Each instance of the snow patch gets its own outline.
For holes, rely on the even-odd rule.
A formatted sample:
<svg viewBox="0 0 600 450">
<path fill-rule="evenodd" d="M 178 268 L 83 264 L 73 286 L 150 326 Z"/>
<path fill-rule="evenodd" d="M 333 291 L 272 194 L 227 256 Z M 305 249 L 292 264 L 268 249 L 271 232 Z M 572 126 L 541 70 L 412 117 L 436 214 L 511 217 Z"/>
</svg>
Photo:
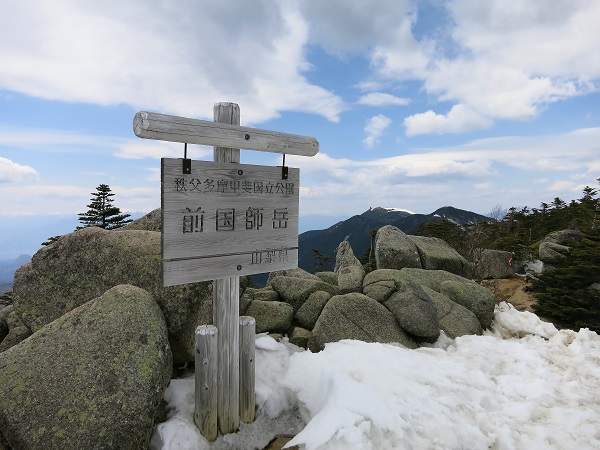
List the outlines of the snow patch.
<svg viewBox="0 0 600 450">
<path fill-rule="evenodd" d="M 558 330 L 531 313 L 519 311 L 504 302 L 496 307 L 493 325 L 481 336 L 472 335 L 451 339 L 444 335 L 433 345 L 412 351 L 401 346 L 348 340 L 327 344 L 323 352 L 313 353 L 293 346 L 285 339 L 280 343 L 265 335 L 256 336 L 256 382 L 257 418 L 253 424 L 242 424 L 238 433 L 220 437 L 210 445 L 197 431 L 193 423 L 194 387 L 193 377 L 172 380 L 165 394 L 169 409 L 168 420 L 155 428 L 150 450 L 263 448 L 277 434 L 292 434 L 296 437 L 286 445 L 298 445 L 306 449 L 401 449 L 405 448 L 458 449 L 482 448 L 499 450 L 535 448 L 579 449 L 600 447 L 597 425 L 600 421 L 600 336 L 589 330 Z"/>
<path fill-rule="evenodd" d="M 388 211 L 404 212 L 412 215 L 417 214 L 409 210 L 400 208 L 382 208 Z"/>
</svg>

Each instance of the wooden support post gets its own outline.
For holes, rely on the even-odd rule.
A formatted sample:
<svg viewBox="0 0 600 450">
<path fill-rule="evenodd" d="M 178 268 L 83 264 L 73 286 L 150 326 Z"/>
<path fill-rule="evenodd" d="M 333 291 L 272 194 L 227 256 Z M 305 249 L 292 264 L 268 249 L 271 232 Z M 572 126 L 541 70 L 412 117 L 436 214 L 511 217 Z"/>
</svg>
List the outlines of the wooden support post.
<svg viewBox="0 0 600 450">
<path fill-rule="evenodd" d="M 242 422 L 247 423 L 253 422 L 255 418 L 255 319 L 250 316 L 241 316 L 239 322 L 240 332 L 240 418 Z"/>
<path fill-rule="evenodd" d="M 195 333 L 195 408 L 194 421 L 201 434 L 209 441 L 215 441 L 218 435 L 217 420 L 217 366 L 218 362 L 217 343 L 218 332 L 217 327 L 210 325 L 197 326 Z"/>
<path fill-rule="evenodd" d="M 220 432 L 224 434 L 235 432 L 239 426 L 239 276 L 213 280 L 213 323 L 218 329 L 218 346 L 219 350 L 218 373 L 218 424 Z M 214 107 L 214 122 L 240 125 L 240 116 L 239 105 L 232 103 L 216 103 Z M 240 149 L 214 147 L 214 162 L 240 163 Z"/>
</svg>

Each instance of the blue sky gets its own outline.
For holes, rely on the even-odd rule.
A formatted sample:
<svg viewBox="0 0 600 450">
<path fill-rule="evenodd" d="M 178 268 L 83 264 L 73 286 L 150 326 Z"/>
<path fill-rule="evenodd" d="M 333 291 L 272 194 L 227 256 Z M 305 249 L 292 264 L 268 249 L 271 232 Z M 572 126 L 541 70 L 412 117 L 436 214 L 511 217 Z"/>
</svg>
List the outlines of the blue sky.
<svg viewBox="0 0 600 450">
<path fill-rule="evenodd" d="M 160 206 L 160 157 L 182 157 L 182 145 L 136 138 L 131 129 L 134 113 L 143 110 L 211 120 L 214 103 L 226 101 L 240 104 L 242 125 L 317 137 L 322 150 L 314 158 L 288 157 L 287 164 L 301 169 L 300 229 L 325 226 L 376 206 L 403 208 L 425 214 L 447 205 L 485 214 L 497 207 L 536 206 L 558 197 L 567 201 L 580 197 L 583 186 L 596 186 L 600 171 L 600 26 L 600 3 L 595 0 L 430 0 L 226 1 L 106 0 L 99 2 L 72 0 L 5 0 L 0 3 L 0 227 L 0 257 L 35 250 L 43 238 L 72 231 L 99 183 L 110 184 L 118 207 L 137 216 Z M 281 156 L 243 150 L 241 163 L 279 165 Z M 212 160 L 211 148 L 191 145 L 189 153 L 193 159 Z"/>
</svg>

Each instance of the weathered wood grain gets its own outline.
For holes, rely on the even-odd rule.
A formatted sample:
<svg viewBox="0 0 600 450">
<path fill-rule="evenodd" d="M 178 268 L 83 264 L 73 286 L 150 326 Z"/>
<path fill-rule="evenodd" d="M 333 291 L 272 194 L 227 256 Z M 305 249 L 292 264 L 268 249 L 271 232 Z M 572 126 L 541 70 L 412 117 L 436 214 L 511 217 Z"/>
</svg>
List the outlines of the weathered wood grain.
<svg viewBox="0 0 600 450">
<path fill-rule="evenodd" d="M 217 418 L 217 372 L 218 362 L 217 343 L 218 332 L 217 327 L 210 325 L 201 325 L 196 328 L 195 335 L 195 408 L 194 421 L 201 434 L 209 441 L 215 441 L 218 435 Z"/>
<path fill-rule="evenodd" d="M 239 411 L 239 283 L 239 276 L 213 280 L 213 323 L 218 329 L 218 349 L 219 357 L 217 381 L 218 385 L 218 394 L 217 409 L 219 430 L 223 434 L 233 433 L 238 430 L 240 420 Z"/>
<path fill-rule="evenodd" d="M 166 260 L 179 258 L 202 257 L 214 254 L 228 254 L 234 252 L 249 252 L 253 250 L 271 247 L 296 247 L 298 238 L 299 202 L 299 169 L 289 168 L 287 180 L 281 180 L 281 168 L 274 167 L 198 161 L 191 161 L 191 174 L 182 175 L 181 160 L 177 159 L 163 158 L 161 162 L 162 194 L 162 258 Z"/>
<path fill-rule="evenodd" d="M 250 275 L 294 268 L 298 267 L 298 247 L 293 248 L 272 248 L 259 250 L 252 253 L 212 256 L 208 258 L 198 258 L 163 261 L 162 269 L 163 287 L 171 286 L 202 281 L 208 281 L 217 279 L 224 273 L 236 273 L 240 276 Z M 258 261 L 257 254 L 261 255 Z"/>
<path fill-rule="evenodd" d="M 239 407 L 239 276 L 232 276 L 228 274 L 227 278 L 217 277 L 213 282 L 213 324 L 219 329 L 218 342 L 219 355 L 218 372 L 218 398 L 217 405 L 218 427 L 222 434 L 234 433 L 238 429 L 240 420 Z M 219 103 L 214 105 L 214 122 L 222 122 L 239 125 L 240 116 L 239 105 L 232 103 Z M 240 149 L 214 147 L 214 162 L 240 163 Z"/>
<path fill-rule="evenodd" d="M 305 156 L 315 156 L 319 150 L 319 142 L 313 137 L 304 136 L 240 126 L 229 123 L 220 123 L 149 112 L 137 112 L 134 118 L 133 127 L 135 135 L 141 138 L 205 145 L 210 145 L 218 147 L 244 149 Z"/>
<path fill-rule="evenodd" d="M 254 318 L 250 316 L 241 316 L 239 322 L 240 332 L 240 420 L 245 423 L 252 423 L 255 419 L 255 333 L 256 323 Z"/>
</svg>

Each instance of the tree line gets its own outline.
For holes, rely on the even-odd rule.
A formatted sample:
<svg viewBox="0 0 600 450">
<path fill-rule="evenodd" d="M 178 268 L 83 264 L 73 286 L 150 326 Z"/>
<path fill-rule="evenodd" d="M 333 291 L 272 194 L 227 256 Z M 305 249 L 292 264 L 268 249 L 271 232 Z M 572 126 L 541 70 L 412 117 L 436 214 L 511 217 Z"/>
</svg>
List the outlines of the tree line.
<svg viewBox="0 0 600 450">
<path fill-rule="evenodd" d="M 531 289 L 536 298 L 535 312 L 553 320 L 557 325 L 577 329 L 584 327 L 600 333 L 600 246 L 600 201 L 597 188 L 585 186 L 581 197 L 568 203 L 558 197 L 548 203 L 542 202 L 538 208 L 520 207 L 510 207 L 503 216 L 467 226 L 459 226 L 447 220 L 423 224 L 418 231 L 420 235 L 437 237 L 445 240 L 468 260 L 477 266 L 481 250 L 486 248 L 515 252 L 515 259 L 528 260 L 537 258 L 537 250 L 541 241 L 552 232 L 568 229 L 579 230 L 583 236 L 581 242 L 569 244 L 570 251 L 567 257 L 559 257 L 547 264 L 551 268 L 533 280 Z"/>
</svg>

